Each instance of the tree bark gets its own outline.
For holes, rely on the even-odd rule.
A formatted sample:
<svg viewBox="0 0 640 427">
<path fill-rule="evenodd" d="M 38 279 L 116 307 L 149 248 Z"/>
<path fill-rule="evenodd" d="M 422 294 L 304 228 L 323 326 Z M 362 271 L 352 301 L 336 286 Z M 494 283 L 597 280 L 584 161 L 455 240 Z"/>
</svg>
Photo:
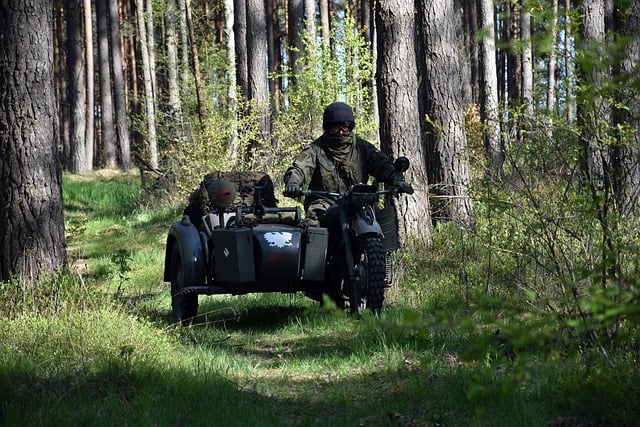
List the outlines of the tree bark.
<svg viewBox="0 0 640 427">
<path fill-rule="evenodd" d="M 471 102 L 476 105 L 480 105 L 480 90 L 479 61 L 478 21 L 478 10 L 477 0 L 464 0 L 463 2 L 466 32 L 466 46 L 467 46 L 470 65 Z"/>
<path fill-rule="evenodd" d="M 204 101 L 204 92 L 202 84 L 202 79 L 200 70 L 199 53 L 193 24 L 191 4 L 190 0 L 186 0 L 186 22 L 188 30 L 189 42 L 191 49 L 192 58 L 191 58 L 194 81 L 196 89 L 197 105 L 198 116 L 201 129 L 204 129 L 206 117 Z"/>
<path fill-rule="evenodd" d="M 297 77 L 301 71 L 301 64 L 297 63 L 300 56 L 303 50 L 303 46 L 304 16 L 304 5 L 303 0 L 288 0 L 288 43 L 289 47 L 288 51 L 289 59 L 289 67 L 291 82 L 292 86 L 296 84 Z"/>
<path fill-rule="evenodd" d="M 319 0 L 319 4 L 321 27 L 321 33 L 322 43 L 324 47 L 329 48 L 330 44 L 330 23 L 329 4 L 328 0 Z"/>
<path fill-rule="evenodd" d="M 80 0 L 66 0 L 67 42 L 67 67 L 69 79 L 68 88 L 68 96 L 71 113 L 70 128 L 70 154 L 67 165 L 70 172 L 84 174 L 92 168 L 86 163 L 86 144 L 85 140 L 86 128 L 86 113 L 84 70 L 82 56 L 81 8 Z"/>
<path fill-rule="evenodd" d="M 524 104 L 527 117 L 533 118 L 534 114 L 533 87 L 533 62 L 531 36 L 531 10 L 527 0 L 521 0 L 521 37 L 523 49 L 522 50 L 522 101 Z"/>
<path fill-rule="evenodd" d="M 109 24 L 109 37 L 111 52 L 111 60 L 113 75 L 113 97 L 114 101 L 118 154 L 118 162 L 122 170 L 126 171 L 130 170 L 132 165 L 127 111 L 123 65 L 122 49 L 120 31 L 120 19 L 118 7 L 118 0 L 108 0 Z"/>
<path fill-rule="evenodd" d="M 608 123 L 610 116 L 610 109 L 608 104 L 599 92 L 608 77 L 607 69 L 608 65 L 601 60 L 607 56 L 603 53 L 605 37 L 605 0 L 584 0 L 580 5 L 580 11 L 582 16 L 581 33 L 581 49 L 585 58 L 580 66 L 580 76 L 583 89 L 590 95 L 582 97 L 578 107 L 578 122 L 583 128 L 583 140 L 582 169 L 585 175 L 585 181 L 594 193 L 605 189 L 605 168 L 608 162 L 607 154 L 604 148 L 605 135 L 602 123 Z"/>
<path fill-rule="evenodd" d="M 99 69 L 100 101 L 101 134 L 102 138 L 102 158 L 104 162 L 104 166 L 112 169 L 116 167 L 116 137 L 114 119 L 114 113 L 112 89 L 111 64 L 109 42 L 108 8 L 107 10 L 106 0 L 96 0 L 96 12 L 97 26 Z"/>
<path fill-rule="evenodd" d="M 155 96 L 152 82 L 147 34 L 144 16 L 144 4 L 145 0 L 136 0 L 136 5 L 139 40 L 142 59 L 143 76 L 145 91 L 145 102 L 147 131 L 147 135 L 149 155 L 149 163 L 153 169 L 158 168 L 159 160 L 156 127 Z"/>
<path fill-rule="evenodd" d="M 637 85 L 637 71 L 640 64 L 640 3 L 636 1 L 628 4 L 621 5 L 616 9 L 615 32 L 621 35 L 623 45 L 621 62 L 617 67 L 620 88 L 617 93 L 617 102 L 627 108 L 615 108 L 614 113 L 614 128 L 624 129 L 618 137 L 617 143 L 612 150 L 612 155 L 614 171 L 614 189 L 618 208 L 623 217 L 637 216 L 639 210 L 638 203 L 640 199 L 640 90 Z"/>
<path fill-rule="evenodd" d="M 249 100 L 254 102 L 256 110 L 259 116 L 259 132 L 258 140 L 254 140 L 254 149 L 257 144 L 268 140 L 269 130 L 269 96 L 267 76 L 267 65 L 268 51 L 265 4 L 263 0 L 247 0 L 247 27 L 251 29 L 247 34 L 248 68 L 248 96 Z"/>
<path fill-rule="evenodd" d="M 479 17 L 480 26 L 485 35 L 480 43 L 480 53 L 481 95 L 481 111 L 485 127 L 484 144 L 488 159 L 487 170 L 487 177 L 494 179 L 501 179 L 504 156 L 501 140 L 498 98 L 498 86 L 496 64 L 496 57 L 494 11 L 493 0 L 480 0 Z"/>
<path fill-rule="evenodd" d="M 247 100 L 249 91 L 248 76 L 248 61 L 247 38 L 247 23 L 246 0 L 234 0 L 234 30 L 236 62 L 236 80 L 241 93 L 242 99 Z"/>
<path fill-rule="evenodd" d="M 227 45 L 227 51 L 229 67 L 228 70 L 229 82 L 227 95 L 229 99 L 228 103 L 229 111 L 232 116 L 236 116 L 238 107 L 237 80 L 236 49 L 235 41 L 236 37 L 234 29 L 235 16 L 233 4 L 235 0 L 225 0 L 225 30 Z M 227 156 L 230 160 L 230 165 L 231 169 L 235 170 L 238 162 L 238 134 L 237 121 L 233 120 L 231 125 L 232 129 L 228 147 L 228 154 Z"/>
<path fill-rule="evenodd" d="M 95 130 L 95 116 L 94 112 L 95 104 L 95 77 L 94 63 L 92 11 L 91 4 L 91 0 L 84 0 L 84 15 L 85 45 L 86 75 L 86 116 L 85 139 L 85 149 L 86 163 L 88 170 L 92 169 L 94 164 Z"/>
<path fill-rule="evenodd" d="M 49 0 L 34 0 L 27 2 L 16 0 L 4 1 L 0 15 L 0 127 L 0 186 L 0 280 L 5 281 L 18 277 L 32 284 L 66 266 L 67 257 L 63 215 L 61 166 L 55 140 L 56 105 L 54 91 L 53 52 L 53 9 Z"/>
<path fill-rule="evenodd" d="M 311 40 L 315 40 L 315 19 L 316 15 L 315 8 L 315 0 L 303 0 L 304 6 L 304 11 L 305 29 Z"/>
<path fill-rule="evenodd" d="M 432 215 L 435 220 L 453 220 L 468 226 L 472 224 L 472 201 L 470 197 L 470 179 L 464 123 L 462 73 L 461 61 L 462 51 L 461 41 L 457 39 L 455 17 L 452 1 L 448 0 L 421 0 L 421 30 L 422 50 L 421 63 L 426 104 L 425 109 L 428 118 L 425 131 L 426 139 L 427 177 L 433 194 L 437 197 L 436 201 L 432 200 Z"/>
<path fill-rule="evenodd" d="M 556 85 L 556 77 L 557 48 L 558 30 L 557 31 L 558 23 L 558 0 L 552 0 L 551 3 L 552 13 L 551 24 L 549 30 L 551 37 L 551 44 L 549 54 L 547 78 L 548 78 L 547 85 L 547 110 L 548 114 L 553 114 L 555 107 L 555 103 L 556 97 L 555 93 Z"/>
<path fill-rule="evenodd" d="M 176 0 L 167 0 L 165 17 L 167 62 L 167 79 L 169 106 L 169 112 L 170 120 L 175 128 L 176 122 L 180 120 L 181 112 L 180 94 L 178 76 L 178 59 L 176 13 Z"/>
<path fill-rule="evenodd" d="M 378 48 L 377 71 L 377 87 L 380 116 L 380 137 L 382 150 L 394 157 L 405 155 L 410 159 L 411 165 L 405 176 L 414 185 L 415 193 L 411 196 L 394 199 L 401 241 L 409 234 L 419 238 L 429 245 L 431 241 L 431 222 L 425 159 L 421 136 L 418 96 L 418 74 L 415 47 L 416 31 L 413 6 L 402 0 L 376 0 L 376 29 Z"/>
<path fill-rule="evenodd" d="M 565 58 L 566 78 L 566 100 L 565 98 L 567 117 L 567 122 L 572 124 L 575 120 L 574 107 L 575 106 L 573 90 L 573 80 L 574 76 L 573 69 L 573 58 L 572 54 L 573 50 L 572 36 L 573 34 L 572 21 L 571 0 L 565 0 L 565 16 L 564 39 Z"/>
</svg>

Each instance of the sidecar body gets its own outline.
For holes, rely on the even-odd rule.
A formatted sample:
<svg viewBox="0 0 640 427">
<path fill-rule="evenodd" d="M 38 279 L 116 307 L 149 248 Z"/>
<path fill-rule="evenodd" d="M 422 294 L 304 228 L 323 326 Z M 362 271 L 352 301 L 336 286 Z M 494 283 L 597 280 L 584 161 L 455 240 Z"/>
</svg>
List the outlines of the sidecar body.
<svg viewBox="0 0 640 427">
<path fill-rule="evenodd" d="M 289 293 L 304 291 L 313 294 L 322 294 L 325 290 L 325 268 L 328 240 L 328 230 L 321 227 L 307 227 L 302 220 L 300 207 L 287 207 L 267 206 L 263 203 L 265 186 L 263 179 L 238 184 L 241 190 L 247 194 L 247 185 L 251 185 L 253 199 L 250 204 L 235 197 L 232 201 L 207 206 L 199 201 L 194 204 L 193 197 L 182 218 L 172 224 L 167 237 L 164 272 L 164 280 L 171 283 L 172 301 L 174 316 L 177 320 L 197 315 L 197 295 L 258 293 L 263 292 L 284 292 Z M 201 185 L 201 190 L 206 191 L 206 185 Z"/>
</svg>

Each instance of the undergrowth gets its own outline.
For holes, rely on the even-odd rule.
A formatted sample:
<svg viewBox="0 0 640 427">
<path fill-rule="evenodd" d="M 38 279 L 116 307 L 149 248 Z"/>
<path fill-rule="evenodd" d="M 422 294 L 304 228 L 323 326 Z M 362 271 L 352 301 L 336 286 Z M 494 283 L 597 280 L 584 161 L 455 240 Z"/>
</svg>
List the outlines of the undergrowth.
<svg viewBox="0 0 640 427">
<path fill-rule="evenodd" d="M 114 178 L 94 177 L 76 188 L 75 177 L 65 177 L 65 200 L 72 206 L 81 206 L 89 193 L 95 209 L 68 211 L 73 226 L 68 228 L 72 269 L 33 289 L 14 282 L 2 284 L 0 335 L 0 425 L 258 425 L 374 425 L 477 425 L 481 426 L 544 425 L 634 425 L 639 418 L 638 335 L 631 318 L 619 328 L 618 340 L 602 348 L 566 334 L 567 322 L 514 279 L 526 270 L 484 240 L 481 226 L 472 234 L 450 223 L 436 226 L 432 248 L 409 247 L 395 254 L 396 274 L 383 313 L 355 318 L 329 306 L 322 307 L 300 294 L 260 294 L 201 297 L 198 321 L 189 328 L 171 324 L 169 288 L 162 280 L 164 241 L 170 222 L 180 217 L 180 207 L 145 207 L 142 201 L 136 202 L 138 175 Z M 119 189 L 130 187 L 131 197 L 120 197 L 124 205 L 101 208 Z"/>
</svg>

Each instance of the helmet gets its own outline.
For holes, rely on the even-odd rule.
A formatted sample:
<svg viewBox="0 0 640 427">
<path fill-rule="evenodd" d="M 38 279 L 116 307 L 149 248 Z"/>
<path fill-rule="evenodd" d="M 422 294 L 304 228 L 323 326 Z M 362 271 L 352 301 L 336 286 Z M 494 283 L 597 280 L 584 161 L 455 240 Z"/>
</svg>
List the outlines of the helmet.
<svg viewBox="0 0 640 427">
<path fill-rule="evenodd" d="M 236 190 L 234 184 L 227 180 L 223 179 L 216 179 L 206 183 L 206 188 L 208 193 L 209 199 L 216 208 L 226 208 L 235 200 Z"/>
<path fill-rule="evenodd" d="M 354 117 L 353 110 L 348 104 L 341 102 L 333 102 L 325 108 L 323 115 L 323 128 L 326 132 L 330 126 L 330 124 L 338 122 L 340 123 L 344 122 L 348 123 L 351 130 L 355 127 L 355 121 Z"/>
</svg>

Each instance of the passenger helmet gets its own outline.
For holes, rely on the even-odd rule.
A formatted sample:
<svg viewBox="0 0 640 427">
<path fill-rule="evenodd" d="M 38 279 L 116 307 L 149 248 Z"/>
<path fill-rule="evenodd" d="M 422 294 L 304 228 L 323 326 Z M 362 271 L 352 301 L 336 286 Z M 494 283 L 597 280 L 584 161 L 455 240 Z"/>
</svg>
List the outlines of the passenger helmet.
<svg viewBox="0 0 640 427">
<path fill-rule="evenodd" d="M 208 193 L 209 199 L 216 208 L 227 208 L 235 200 L 236 190 L 234 184 L 227 180 L 223 179 L 216 179 L 206 183 L 206 188 Z"/>
<path fill-rule="evenodd" d="M 333 102 L 325 108 L 323 115 L 323 128 L 325 131 L 329 129 L 331 124 L 336 123 L 341 123 L 346 122 L 349 126 L 351 130 L 355 127 L 355 121 L 354 117 L 353 110 L 349 105 L 343 102 Z"/>
</svg>

